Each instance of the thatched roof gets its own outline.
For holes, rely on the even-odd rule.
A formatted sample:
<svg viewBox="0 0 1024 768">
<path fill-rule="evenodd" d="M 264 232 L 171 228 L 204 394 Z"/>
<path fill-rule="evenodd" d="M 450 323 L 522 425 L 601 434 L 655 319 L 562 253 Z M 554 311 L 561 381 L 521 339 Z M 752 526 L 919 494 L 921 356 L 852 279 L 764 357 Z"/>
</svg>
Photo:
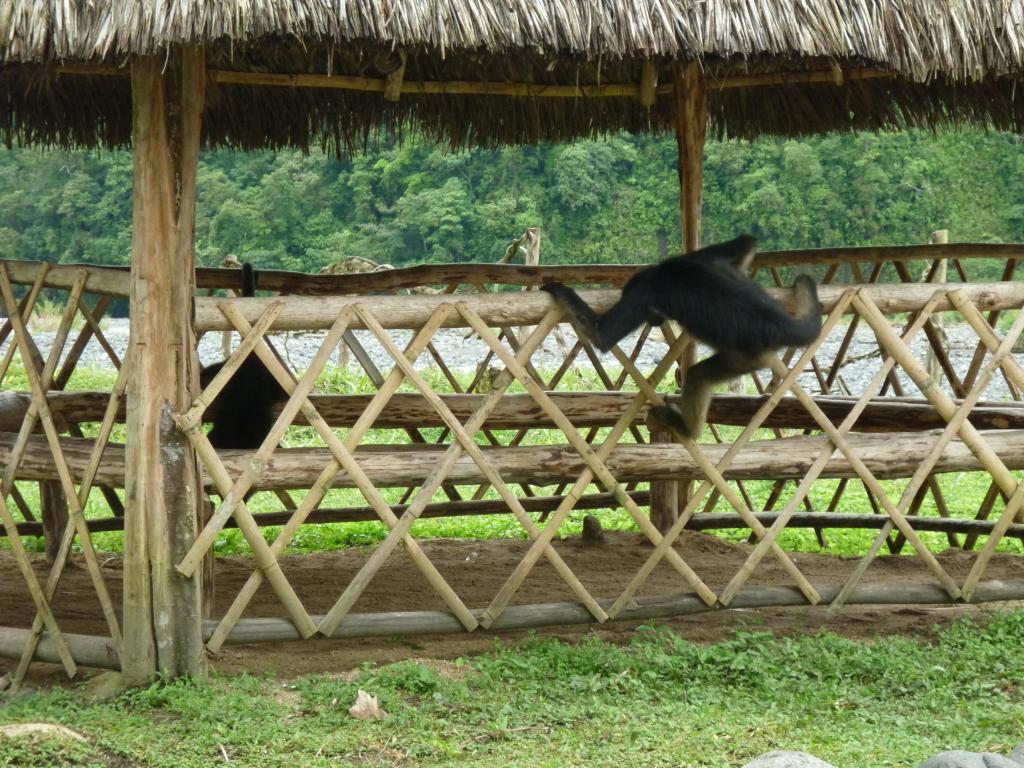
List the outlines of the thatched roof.
<svg viewBox="0 0 1024 768">
<path fill-rule="evenodd" d="M 515 142 L 565 138 L 623 129 L 631 131 L 669 129 L 675 103 L 668 87 L 676 61 L 700 60 L 709 79 L 713 131 L 742 136 L 973 122 L 1020 131 L 1024 115 L 1015 85 L 1024 70 L 1024 0 L 331 0 L 165 0 L 0 0 L 0 135 L 8 140 L 117 145 L 129 140 L 130 93 L 127 78 L 108 71 L 141 54 L 163 54 L 176 43 L 206 46 L 212 71 L 205 128 L 208 145 L 264 146 L 305 145 L 319 140 L 342 147 L 359 142 L 368 130 L 416 124 L 451 144 Z M 414 84 L 453 82 L 576 86 L 641 83 L 645 60 L 655 67 L 661 86 L 649 110 L 633 95 L 591 97 L 500 96 L 458 92 L 418 94 Z M 400 64 L 405 55 L 404 89 L 398 101 L 385 101 L 380 91 L 229 83 L 235 72 L 363 77 L 355 86 L 377 88 Z M 747 87 L 733 87 L 738 76 L 824 72 L 824 82 L 747 82 Z M 82 69 L 82 63 L 107 67 L 101 75 Z"/>
</svg>

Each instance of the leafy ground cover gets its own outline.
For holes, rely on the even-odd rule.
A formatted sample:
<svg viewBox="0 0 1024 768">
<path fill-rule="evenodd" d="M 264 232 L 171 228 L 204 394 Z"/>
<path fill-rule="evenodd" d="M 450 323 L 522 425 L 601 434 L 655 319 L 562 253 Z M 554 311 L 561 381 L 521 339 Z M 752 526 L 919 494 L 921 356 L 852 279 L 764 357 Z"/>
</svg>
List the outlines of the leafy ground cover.
<svg viewBox="0 0 1024 768">
<path fill-rule="evenodd" d="M 482 656 L 449 662 L 413 661 L 291 680 L 242 675 L 154 685 L 103 704 L 85 705 L 79 690 L 61 689 L 26 694 L 0 709 L 0 723 L 43 721 L 62 723 L 88 737 L 86 744 L 54 739 L 0 740 L 0 765 L 7 766 L 277 766 L 617 766 L 740 766 L 758 754 L 778 748 L 806 750 L 843 768 L 911 767 L 944 748 L 1005 752 L 1024 739 L 1020 681 L 1024 676 L 1024 612 L 997 615 L 985 624 L 962 621 L 928 639 L 885 637 L 869 643 L 826 634 L 785 640 L 762 632 L 739 633 L 725 642 L 700 647 L 661 627 L 641 629 L 629 645 L 618 646 L 593 637 L 576 644 L 538 637 L 514 649 L 499 644 Z M 378 695 L 388 719 L 362 723 L 347 714 L 359 688 Z"/>
</svg>

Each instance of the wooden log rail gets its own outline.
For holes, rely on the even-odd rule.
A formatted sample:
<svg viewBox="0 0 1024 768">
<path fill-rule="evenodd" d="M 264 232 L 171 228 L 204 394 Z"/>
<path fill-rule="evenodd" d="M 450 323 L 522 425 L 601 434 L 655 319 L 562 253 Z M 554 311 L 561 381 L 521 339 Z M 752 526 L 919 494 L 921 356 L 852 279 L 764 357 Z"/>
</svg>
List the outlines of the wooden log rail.
<svg viewBox="0 0 1024 768">
<path fill-rule="evenodd" d="M 428 634 L 463 634 L 466 628 L 451 613 L 440 611 L 409 611 L 366 614 L 353 613 L 344 617 L 330 636 L 335 639 L 380 636 L 410 636 Z M 517 629 L 594 623 L 594 617 L 579 603 L 561 602 L 509 606 L 486 630 L 481 626 L 476 632 L 495 633 Z M 902 582 L 860 584 L 845 599 L 848 605 L 948 605 L 956 603 L 940 586 L 928 583 Z M 696 594 L 685 593 L 664 597 L 637 597 L 611 620 L 630 623 L 705 613 L 724 609 L 719 604 L 708 606 Z M 285 618 L 254 618 L 239 620 L 225 640 L 232 644 L 293 641 L 301 639 L 294 625 Z M 727 607 L 749 609 L 787 607 L 807 608 L 806 599 L 797 588 L 788 586 L 745 586 Z M 121 669 L 115 644 L 108 638 L 64 632 L 63 636 L 76 662 L 87 667 Z M 972 604 L 1024 600 L 1024 579 L 980 581 L 973 596 Z M 31 633 L 28 629 L 0 627 L 0 658 L 19 658 Z M 44 633 L 39 643 L 36 659 L 56 664 L 60 659 L 52 638 Z M 829 602 L 839 595 L 842 586 L 837 583 L 817 586 L 823 601 Z M 203 640 L 209 640 L 218 627 L 218 621 L 205 621 L 203 628 Z M 607 609 L 613 605 L 613 599 L 598 598 L 598 603 Z M 472 612 L 479 616 L 484 612 L 478 609 Z"/>
<path fill-rule="evenodd" d="M 249 323 L 254 323 L 273 305 L 280 303 L 280 311 L 270 328 L 277 331 L 328 330 L 347 306 L 362 305 L 387 329 L 418 328 L 426 324 L 439 305 L 453 302 L 451 295 L 357 297 L 335 296 L 284 296 L 276 298 L 243 298 L 229 299 L 200 297 L 195 300 L 195 324 L 197 332 L 235 330 L 218 306 L 223 302 L 230 302 Z M 912 312 L 923 308 L 938 291 L 956 289 L 980 311 L 1017 309 L 1024 305 L 1024 281 L 969 284 L 875 284 L 861 286 L 861 290 L 885 314 Z M 454 299 L 465 304 L 490 327 L 536 325 L 551 307 L 551 298 L 545 292 L 466 294 Z M 598 312 L 607 311 L 618 299 L 621 293 L 614 289 L 581 291 L 581 297 Z M 827 313 L 835 306 L 849 287 L 824 285 L 819 287 L 819 296 Z M 443 322 L 443 327 L 470 327 L 459 312 L 450 312 Z M 788 289 L 767 289 L 779 301 L 787 304 L 791 295 Z M 957 310 L 949 298 L 942 298 L 935 307 L 935 311 Z M 365 328 L 363 321 L 357 317 L 350 323 L 349 328 Z"/>
<path fill-rule="evenodd" d="M 130 289 L 130 278 L 128 268 L 112 267 L 101 267 L 93 265 L 59 265 L 46 263 L 47 273 L 42 287 L 70 290 L 78 278 L 80 271 L 85 270 L 88 274 L 84 286 L 84 292 L 115 297 L 128 297 Z M 34 261 L 0 260 L 7 270 L 12 283 L 18 285 L 32 285 L 36 280 L 40 269 L 44 268 L 44 262 Z"/>
<path fill-rule="evenodd" d="M 824 436 L 801 436 L 750 442 L 738 454 L 724 474 L 726 480 L 800 479 L 828 441 Z M 566 444 L 524 447 L 488 447 L 480 449 L 506 483 L 556 485 L 583 473 L 586 465 L 576 449 Z M 675 444 L 640 445 L 620 444 L 608 458 L 607 467 L 619 482 L 659 480 L 702 479 L 704 472 L 684 446 Z M 443 445 L 363 446 L 355 452 L 356 461 L 367 478 L 378 488 L 418 485 L 435 469 L 440 453 L 448 447 Z M 877 479 L 908 478 L 929 453 L 935 433 L 852 434 L 846 442 Z M 263 467 L 252 488 L 263 490 L 311 488 L 330 457 L 324 449 L 278 449 Z M 49 448 L 43 436 L 32 436 L 16 473 L 19 480 L 50 480 L 58 477 Z M 981 433 L 990 448 L 1010 470 L 1024 469 L 1024 430 L 1002 430 Z M 934 467 L 934 474 L 984 470 L 982 463 L 963 442 L 952 440 Z M 124 445 L 109 444 L 96 472 L 96 483 L 121 488 L 124 483 Z M 78 482 L 88 464 L 93 441 L 75 438 L 61 438 L 60 445 L 73 479 Z M 470 457 L 459 457 L 446 481 L 454 484 L 481 485 L 488 480 Z M 825 464 L 821 479 L 857 478 L 857 471 L 836 451 Z M 230 476 L 237 477 L 250 465 L 251 451 L 224 450 L 219 453 Z M 701 445 L 705 455 L 714 465 L 720 462 L 729 444 Z M 0 466 L 8 463 L 15 435 L 0 434 Z M 331 487 L 356 487 L 355 482 L 342 470 L 332 479 Z M 203 482 L 207 490 L 215 489 L 211 479 L 204 473 Z"/>
<path fill-rule="evenodd" d="M 621 286 L 645 264 L 552 265 L 536 267 L 506 264 L 432 264 L 368 273 L 341 275 L 315 275 L 283 270 L 259 270 L 260 289 L 278 294 L 331 295 L 381 293 L 430 285 L 475 284 L 498 284 L 514 286 L 538 286 L 553 280 L 569 284 Z M 1000 260 L 1024 260 L 1024 244 L 955 243 L 943 245 L 876 246 L 785 250 L 759 253 L 752 264 L 756 268 L 919 261 L 995 259 Z M 114 296 L 128 296 L 128 267 L 99 267 L 91 265 L 51 265 L 46 287 L 70 288 L 78 269 L 90 270 L 87 291 Z M 239 278 L 237 269 L 198 268 L 197 288 L 201 290 L 237 288 Z M 31 284 L 42 262 L 4 261 L 11 273 L 12 283 Z"/>
<path fill-rule="evenodd" d="M 940 429 L 947 423 L 926 399 L 886 397 L 874 399 L 856 419 L 852 432 L 907 432 Z M 628 392 L 551 392 L 549 397 L 577 428 L 611 427 L 635 396 Z M 444 427 L 444 421 L 421 394 L 396 393 L 373 425 L 379 429 L 404 429 Z M 557 426 L 529 394 L 505 395 L 484 423 L 484 429 L 553 429 Z M 46 401 L 52 413 L 64 424 L 99 422 L 104 416 L 110 394 L 103 391 L 50 391 Z M 373 399 L 373 395 L 312 395 L 309 399 L 329 426 L 338 428 L 352 427 Z M 968 419 L 977 429 L 1024 429 L 1024 403 L 1008 401 L 982 401 L 973 408 Z M 720 395 L 713 396 L 707 421 L 720 425 L 745 426 L 769 396 Z M 817 424 L 795 397 L 783 398 L 764 422 L 764 428 L 819 429 Z M 0 394 L 0 432 L 17 432 L 31 403 L 31 395 L 20 392 L 4 392 Z M 440 398 L 460 421 L 465 422 L 484 402 L 486 394 L 441 394 Z M 856 397 L 824 396 L 814 400 L 834 424 L 842 421 L 855 405 Z M 645 423 L 649 406 L 644 406 L 633 423 Z M 123 401 L 114 420 L 124 422 L 125 408 Z M 309 424 L 301 413 L 294 419 L 297 425 Z M 665 395 L 668 402 L 679 404 L 679 395 Z M 275 416 L 282 409 L 280 403 L 274 410 Z"/>
<path fill-rule="evenodd" d="M 449 613 L 438 611 L 417 611 L 368 614 L 351 614 L 342 619 L 331 638 L 429 634 L 462 634 L 466 629 Z M 579 603 L 565 602 L 510 606 L 484 631 L 504 631 L 548 626 L 595 623 L 593 616 Z M 956 602 L 940 586 L 929 583 L 900 582 L 861 584 L 852 591 L 846 602 L 851 605 L 948 605 Z M 723 609 L 719 604 L 708 605 L 695 594 L 685 593 L 666 597 L 636 597 L 612 620 L 628 622 L 706 613 Z M 728 608 L 807 607 L 807 600 L 798 588 L 788 586 L 745 586 L 736 595 Z M 226 640 L 230 643 L 278 642 L 301 639 L 288 619 L 260 618 L 240 620 Z M 1024 599 L 1024 579 L 982 581 L 974 594 L 973 603 L 1010 601 Z M 823 602 L 828 603 L 840 593 L 841 585 L 825 584 L 817 587 Z M 216 628 L 216 622 L 207 622 L 205 634 L 210 635 Z M 614 601 L 599 598 L 598 603 L 604 608 L 610 608 Z"/>
</svg>

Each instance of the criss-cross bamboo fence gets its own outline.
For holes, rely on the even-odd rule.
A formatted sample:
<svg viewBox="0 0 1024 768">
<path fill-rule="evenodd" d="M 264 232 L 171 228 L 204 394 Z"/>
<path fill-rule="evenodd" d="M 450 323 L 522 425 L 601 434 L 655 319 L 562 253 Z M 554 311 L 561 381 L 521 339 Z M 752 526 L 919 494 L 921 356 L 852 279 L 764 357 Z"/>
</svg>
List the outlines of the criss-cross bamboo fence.
<svg viewBox="0 0 1024 768">
<path fill-rule="evenodd" d="M 253 572 L 225 610 L 204 623 L 205 645 L 214 652 L 227 642 L 513 628 L 610 620 L 644 620 L 724 607 L 782 605 L 973 602 L 1024 598 L 1024 580 L 985 580 L 994 552 L 1007 537 L 1024 537 L 1018 470 L 1024 468 L 1024 369 L 1012 353 L 1024 326 L 1024 284 L 1011 280 L 1024 247 L 952 245 L 762 254 L 754 265 L 777 285 L 785 284 L 784 267 L 794 264 L 820 269 L 824 330 L 807 349 L 781 350 L 767 375 L 753 375 L 750 394 L 717 395 L 711 406 L 707 441 L 682 440 L 647 425 L 649 408 L 676 399 L 673 371 L 692 341 L 672 328 L 644 329 L 604 357 L 580 341 L 541 364 L 538 352 L 563 318 L 544 292 L 482 291 L 482 285 L 531 286 L 552 279 L 593 287 L 581 293 L 597 310 L 609 307 L 635 267 L 440 266 L 340 277 L 261 272 L 260 290 L 274 295 L 243 299 L 206 295 L 209 289 L 236 287 L 230 270 L 199 270 L 194 322 L 197 333 L 233 332 L 240 341 L 216 378 L 172 419 L 200 456 L 202 485 L 215 502 L 174 567 L 186 579 L 209 567 L 217 538 L 226 527 L 238 527 L 252 553 Z M 0 271 L 0 294 L 8 319 L 0 329 L 0 464 L 3 468 L 0 516 L 14 565 L 37 617 L 29 626 L 0 627 L 0 656 L 16 656 L 18 681 L 33 658 L 60 662 L 70 675 L 78 665 L 118 666 L 123 618 L 91 540 L 92 533 L 124 528 L 125 446 L 110 439 L 126 418 L 124 394 L 131 363 L 123 364 L 100 321 L 115 299 L 128 294 L 128 275 L 122 270 L 7 262 Z M 511 514 L 530 541 L 526 553 L 493 596 L 461 596 L 410 532 L 417 519 L 462 514 Z M 279 561 L 303 525 L 366 520 L 380 521 L 387 532 L 323 614 L 313 614 Z M 552 544 L 577 510 L 621 508 L 651 547 L 648 558 L 615 595 L 594 595 Z M 214 450 L 205 435 L 205 410 L 250 354 L 256 354 L 289 395 L 263 445 L 255 451 Z M 853 571 L 841 582 L 813 583 L 779 541 L 785 530 L 811 528 L 824 544 L 828 529 L 859 528 L 877 532 Z M 352 608 L 400 545 L 448 610 L 358 615 Z M 684 530 L 748 529 L 753 545 L 735 574 L 723 584 L 709 584 L 677 545 Z M 77 540 L 108 633 L 105 637 L 65 634 L 53 608 L 72 546 Z M 118 374 L 111 393 L 68 389 L 76 365 L 90 340 L 104 350 Z M 542 557 L 573 595 L 573 602 L 517 606 L 515 597 Z M 884 584 L 863 580 L 882 548 L 912 551 L 928 580 Z M 984 472 L 991 486 L 976 510 L 950 509 L 939 475 Z M 46 353 L 25 324 L 44 289 L 66 296 L 64 312 Z M 353 395 L 323 391 L 324 375 L 344 345 L 372 390 Z M 437 341 L 452 327 L 476 336 L 482 352 L 472 371 L 460 371 Z M 975 344 L 968 363 L 957 365 L 933 323 L 940 313 L 953 313 Z M 967 575 L 955 578 L 925 545 L 922 532 L 943 533 L 950 545 L 974 551 Z M 283 362 L 280 333 L 318 333 L 319 349 L 300 371 Z M 250 618 L 252 598 L 265 582 L 282 605 L 281 618 Z M 666 596 L 644 594 L 650 575 L 662 561 L 678 576 L 678 588 Z M 842 375 L 866 336 L 877 366 L 855 383 Z M 750 585 L 766 555 L 779 564 L 793 586 Z M 969 283 L 975 259 L 1000 259 L 1005 265 L 1000 283 Z M 256 514 L 246 502 L 251 491 L 275 493 L 283 509 Z M 337 488 L 357 489 L 361 504 L 333 508 L 326 499 Z M 855 487 L 867 497 L 876 515 L 842 511 Z M 585 368 L 598 391 L 578 391 L 567 384 L 574 367 Z M 50 566 L 27 551 L 25 537 L 47 538 Z M 29 483 L 40 483 L 48 511 L 37 512 L 25 498 Z M 812 489 L 823 482 L 835 488 L 824 510 L 812 502 Z M 945 260 L 960 282 L 934 284 L 938 260 Z M 294 426 L 305 430 L 307 447 L 279 447 Z M 84 513 L 96 493 L 107 502 L 111 514 Z M 438 293 L 405 295 L 405 288 L 438 285 Z M 910 262 L 927 261 L 923 282 L 915 279 Z M 920 357 L 930 349 L 943 380 Z M 271 541 L 262 528 L 281 526 Z M 694 481 L 685 497 L 676 487 Z"/>
</svg>

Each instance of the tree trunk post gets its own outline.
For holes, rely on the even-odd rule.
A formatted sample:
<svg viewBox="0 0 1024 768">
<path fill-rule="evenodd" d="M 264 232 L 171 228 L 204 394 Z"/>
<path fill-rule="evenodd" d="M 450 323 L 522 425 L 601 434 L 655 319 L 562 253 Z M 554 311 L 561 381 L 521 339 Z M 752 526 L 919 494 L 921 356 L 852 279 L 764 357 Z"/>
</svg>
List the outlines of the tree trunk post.
<svg viewBox="0 0 1024 768">
<path fill-rule="evenodd" d="M 43 481 L 39 483 L 40 503 L 40 516 L 44 531 L 44 540 L 46 560 L 50 564 L 54 563 L 57 557 L 63 535 L 69 519 L 68 501 L 60 481 Z"/>
<path fill-rule="evenodd" d="M 129 375 L 126 418 L 127 425 L 124 587 L 124 650 L 121 664 L 128 684 L 144 684 L 157 673 L 169 676 L 196 676 L 205 672 L 202 634 L 201 577 L 184 578 L 174 568 L 194 540 L 202 497 L 195 453 L 175 426 L 171 416 L 189 403 L 199 381 L 193 321 L 195 187 L 205 86 L 205 61 L 201 49 L 176 48 L 166 61 L 163 55 L 139 59 L 132 67 L 134 186 L 130 308 Z"/>
<path fill-rule="evenodd" d="M 699 62 L 693 61 L 675 68 L 674 89 L 676 108 L 676 134 L 679 158 L 678 169 L 680 188 L 680 212 L 684 251 L 689 252 L 699 248 L 701 239 L 701 204 L 704 158 L 704 145 L 708 115 L 705 80 Z M 666 530 L 680 509 L 685 508 L 692 492 L 692 482 L 651 483 L 651 519 L 660 530 Z M 696 362 L 696 344 L 690 343 L 677 364 L 676 378 L 679 386 L 683 386 L 687 370 Z M 651 433 L 651 442 L 672 440 L 671 434 L 658 430 Z M 671 503 L 667 501 L 670 493 L 677 496 Z"/>
</svg>

